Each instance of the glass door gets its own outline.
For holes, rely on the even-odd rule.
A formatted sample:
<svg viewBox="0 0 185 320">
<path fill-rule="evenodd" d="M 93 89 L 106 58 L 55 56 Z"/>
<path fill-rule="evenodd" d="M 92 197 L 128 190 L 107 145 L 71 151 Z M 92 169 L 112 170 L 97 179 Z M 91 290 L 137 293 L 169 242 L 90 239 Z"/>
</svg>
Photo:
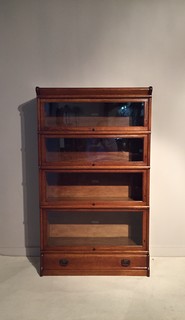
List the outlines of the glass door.
<svg viewBox="0 0 185 320">
<path fill-rule="evenodd" d="M 132 99 L 128 100 L 122 99 L 121 101 L 111 102 L 104 102 L 98 101 L 94 102 L 82 101 L 76 102 L 66 101 L 56 102 L 51 100 L 43 102 L 41 105 L 41 119 L 42 117 L 41 125 L 42 129 L 48 130 L 87 131 L 99 131 L 110 130 L 111 127 L 115 131 L 123 130 L 123 128 L 127 128 L 127 130 L 147 130 L 148 122 L 147 103 L 147 99 Z"/>
<path fill-rule="evenodd" d="M 44 211 L 47 234 L 45 241 L 45 245 L 50 248 L 55 247 L 78 247 L 87 247 L 91 246 L 94 250 L 102 247 L 106 248 L 115 247 L 138 247 L 145 246 L 146 242 L 144 234 L 147 218 L 145 211 L 124 211 L 118 212 L 114 211 L 106 212 L 94 212 L 92 211 L 86 212 L 64 211 L 47 209 L 45 213 Z"/>
<path fill-rule="evenodd" d="M 53 165 L 61 167 L 85 167 L 83 166 L 92 167 L 122 167 L 132 165 L 147 165 L 147 136 L 136 136 L 98 137 L 92 137 L 88 136 L 84 137 L 69 137 L 57 136 L 53 136 L 42 136 L 42 142 L 41 142 L 43 151 L 42 153 L 43 157 L 42 162 L 46 165 L 53 166 Z"/>
<path fill-rule="evenodd" d="M 76 172 L 48 171 L 48 170 L 43 173 L 44 186 L 42 203 L 53 205 L 59 205 L 62 207 L 92 207 L 100 206 L 111 207 L 129 205 L 145 205 L 147 197 L 143 190 L 145 190 L 144 185 L 146 181 L 147 170 L 116 172 Z"/>
</svg>

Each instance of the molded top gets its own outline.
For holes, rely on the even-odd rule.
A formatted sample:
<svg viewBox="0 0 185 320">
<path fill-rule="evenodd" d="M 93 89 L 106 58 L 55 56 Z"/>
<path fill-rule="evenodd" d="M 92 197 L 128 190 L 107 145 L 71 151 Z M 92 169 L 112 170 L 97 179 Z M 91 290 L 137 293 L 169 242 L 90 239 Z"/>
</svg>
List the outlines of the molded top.
<svg viewBox="0 0 185 320">
<path fill-rule="evenodd" d="M 152 86 L 148 87 L 132 87 L 128 88 L 124 87 L 124 88 L 119 87 L 111 88 L 46 88 L 36 87 L 36 93 L 38 98 L 79 98 L 93 99 L 101 98 L 99 99 L 108 98 L 112 98 L 116 99 L 125 98 L 147 98 L 152 96 L 152 90 L 153 90 Z"/>
</svg>

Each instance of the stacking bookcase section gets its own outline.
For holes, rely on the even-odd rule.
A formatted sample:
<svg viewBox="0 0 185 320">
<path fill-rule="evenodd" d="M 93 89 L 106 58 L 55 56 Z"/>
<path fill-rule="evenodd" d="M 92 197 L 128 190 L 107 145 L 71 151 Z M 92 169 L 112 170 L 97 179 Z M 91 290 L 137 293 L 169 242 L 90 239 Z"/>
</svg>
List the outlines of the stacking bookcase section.
<svg viewBox="0 0 185 320">
<path fill-rule="evenodd" d="M 86 135 L 85 137 L 79 136 L 53 135 L 45 135 L 40 137 L 40 142 L 42 153 L 42 164 L 49 167 L 54 165 L 57 168 L 71 168 L 75 166 L 75 168 L 87 168 L 94 167 L 98 169 L 112 168 L 124 168 L 127 166 L 147 166 L 148 162 L 148 151 L 149 143 L 147 134 L 133 135 L 106 135 L 106 137 L 100 135 L 96 136 Z"/>
<path fill-rule="evenodd" d="M 40 275 L 138 275 L 149 276 L 149 192 L 150 158 L 151 110 L 152 87 L 142 88 L 37 88 L 38 119 L 39 165 L 40 197 L 40 232 L 41 236 Z"/>
<path fill-rule="evenodd" d="M 104 208 L 112 208 L 128 206 L 146 206 L 148 202 L 148 188 L 146 188 L 148 177 L 148 170 L 139 170 L 109 171 L 80 171 L 72 172 L 68 170 L 64 171 L 47 169 L 41 172 L 41 204 L 44 206 L 50 205 L 51 206 L 65 208 L 89 208 L 93 207 Z"/>
</svg>

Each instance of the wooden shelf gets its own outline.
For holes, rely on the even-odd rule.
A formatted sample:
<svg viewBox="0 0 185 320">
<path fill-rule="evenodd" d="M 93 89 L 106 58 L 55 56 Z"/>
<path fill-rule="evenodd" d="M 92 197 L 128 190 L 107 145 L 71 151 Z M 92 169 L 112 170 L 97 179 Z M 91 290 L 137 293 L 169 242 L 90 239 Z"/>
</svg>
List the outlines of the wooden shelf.
<svg viewBox="0 0 185 320">
<path fill-rule="evenodd" d="M 44 122 L 45 127 L 114 127 L 116 126 L 121 127 L 125 127 L 129 126 L 130 121 L 129 117 L 91 117 L 84 117 L 86 116 L 80 117 L 72 117 L 70 116 L 65 118 L 63 117 L 57 117 L 53 116 L 51 117 L 45 117 L 45 124 Z"/>
<path fill-rule="evenodd" d="M 114 201 L 133 201 L 133 200 L 129 195 L 129 187 L 127 186 L 90 186 L 86 185 L 88 186 L 61 186 L 63 187 L 49 186 L 47 189 L 46 197 L 47 201 L 88 201 L 109 201 L 107 202 Z"/>
<path fill-rule="evenodd" d="M 132 239 L 125 237 L 109 237 L 111 238 L 105 237 L 95 237 L 97 238 L 93 237 L 92 238 L 88 237 L 75 237 L 71 238 L 63 237 L 52 237 L 48 239 L 48 245 L 51 246 L 137 246 L 142 244 L 136 244 Z"/>
<path fill-rule="evenodd" d="M 104 197 L 95 198 L 88 196 L 90 197 L 76 197 L 73 195 L 66 197 L 52 197 L 54 198 L 48 197 L 47 200 L 49 202 L 64 202 L 75 201 L 81 202 L 85 201 L 85 202 L 89 201 L 91 203 L 103 202 L 107 203 L 116 202 L 127 202 L 134 201 L 134 200 L 128 197 L 118 198 L 120 197 L 108 197 L 110 198 Z"/>
<path fill-rule="evenodd" d="M 119 151 L 121 152 L 48 152 L 46 157 L 46 161 L 49 162 L 65 162 L 69 163 L 71 162 L 73 163 L 82 162 L 83 164 L 88 163 L 90 164 L 100 162 L 108 162 L 112 161 L 121 163 L 127 161 L 127 162 L 131 161 L 131 155 L 127 152 L 123 152 Z"/>
</svg>

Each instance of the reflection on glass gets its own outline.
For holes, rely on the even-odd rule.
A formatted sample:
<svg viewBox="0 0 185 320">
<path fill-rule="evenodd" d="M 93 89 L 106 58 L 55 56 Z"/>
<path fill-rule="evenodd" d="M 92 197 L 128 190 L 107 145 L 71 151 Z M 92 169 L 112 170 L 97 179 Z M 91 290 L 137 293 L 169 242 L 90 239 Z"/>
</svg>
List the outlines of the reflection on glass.
<svg viewBox="0 0 185 320">
<path fill-rule="evenodd" d="M 85 127 L 89 126 L 96 127 L 126 126 L 144 126 L 144 102 L 132 102 L 102 103 L 95 102 L 87 103 L 75 103 L 51 102 L 49 103 L 45 103 L 44 108 L 45 127 L 54 127 L 58 126 L 63 127 Z"/>
<path fill-rule="evenodd" d="M 97 162 L 104 165 L 108 164 L 112 161 L 118 164 L 123 164 L 123 162 L 143 161 L 143 138 L 45 138 L 46 158 L 46 162 L 78 162 L 85 163 L 89 164 Z"/>
<path fill-rule="evenodd" d="M 102 201 L 106 202 L 117 201 L 142 201 L 143 199 L 142 191 L 143 179 L 143 173 L 125 173 L 117 172 L 112 173 L 108 172 L 104 173 L 92 172 L 87 173 L 81 172 L 80 173 L 74 172 L 46 172 L 46 201 L 60 201 L 64 202 L 66 201 L 70 203 L 73 201 L 89 201 L 95 202 Z"/>
<path fill-rule="evenodd" d="M 68 246 L 72 245 L 77 246 L 88 245 L 105 246 L 109 245 L 114 246 L 127 246 L 142 245 L 142 228 L 143 212 L 75 212 L 47 211 L 48 246 Z"/>
</svg>

